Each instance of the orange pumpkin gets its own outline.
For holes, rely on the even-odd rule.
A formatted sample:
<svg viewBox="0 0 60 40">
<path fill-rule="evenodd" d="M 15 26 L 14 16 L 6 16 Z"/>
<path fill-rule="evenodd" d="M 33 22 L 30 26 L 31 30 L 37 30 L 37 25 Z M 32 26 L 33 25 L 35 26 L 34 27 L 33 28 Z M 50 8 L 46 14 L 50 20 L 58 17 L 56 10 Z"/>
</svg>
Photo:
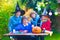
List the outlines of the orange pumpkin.
<svg viewBox="0 0 60 40">
<path fill-rule="evenodd" d="M 37 34 L 40 33 L 41 33 L 41 28 L 39 27 L 33 27 L 32 30 L 32 32 Z"/>
</svg>

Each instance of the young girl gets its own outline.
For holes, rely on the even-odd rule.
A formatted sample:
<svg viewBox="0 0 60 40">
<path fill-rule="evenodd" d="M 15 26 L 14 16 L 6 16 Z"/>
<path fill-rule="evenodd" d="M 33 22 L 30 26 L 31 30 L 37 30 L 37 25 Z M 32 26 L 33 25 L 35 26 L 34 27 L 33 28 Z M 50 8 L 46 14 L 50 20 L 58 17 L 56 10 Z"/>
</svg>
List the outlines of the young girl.
<svg viewBox="0 0 60 40">
<path fill-rule="evenodd" d="M 15 30 L 18 31 L 19 31 L 23 33 L 31 33 L 32 31 L 32 25 L 28 22 L 28 18 L 24 16 L 23 18 L 22 16 L 22 23 L 15 27 Z M 17 40 L 28 40 L 26 39 L 30 40 L 33 40 L 33 37 L 31 36 L 17 36 Z"/>
<path fill-rule="evenodd" d="M 51 23 L 50 18 L 46 15 L 42 15 L 41 19 L 40 26 L 42 30 L 42 32 L 46 32 L 46 30 L 50 32 L 51 30 Z M 43 40 L 44 40 L 44 36 L 41 36 L 40 39 Z"/>
<path fill-rule="evenodd" d="M 28 18 L 24 16 L 23 15 L 22 22 L 22 23 L 15 27 L 16 32 L 17 31 L 21 31 L 20 30 L 23 32 L 30 33 L 32 32 L 32 25 L 28 22 Z"/>
<path fill-rule="evenodd" d="M 42 22 L 41 20 L 42 24 L 41 27 L 43 31 L 44 32 L 49 33 L 51 37 L 53 33 L 51 30 L 51 23 L 50 19 L 47 15 L 43 15 L 42 18 Z"/>
<path fill-rule="evenodd" d="M 51 22 L 48 16 L 46 15 L 42 15 L 41 22 L 42 22 L 41 26 L 42 30 L 46 30 L 51 31 Z"/>
<path fill-rule="evenodd" d="M 38 14 L 34 11 L 32 11 L 30 15 L 31 19 L 31 21 L 30 21 L 32 25 L 32 27 L 34 27 L 39 26 L 40 22 L 39 24 L 38 21 L 40 18 Z M 37 36 L 33 36 L 36 38 L 33 40 L 39 40 L 39 37 Z"/>
<path fill-rule="evenodd" d="M 31 19 L 30 23 L 31 21 L 31 25 L 32 24 L 35 26 L 37 26 L 39 18 L 40 18 L 38 14 L 34 11 L 32 11 L 30 15 Z"/>
</svg>

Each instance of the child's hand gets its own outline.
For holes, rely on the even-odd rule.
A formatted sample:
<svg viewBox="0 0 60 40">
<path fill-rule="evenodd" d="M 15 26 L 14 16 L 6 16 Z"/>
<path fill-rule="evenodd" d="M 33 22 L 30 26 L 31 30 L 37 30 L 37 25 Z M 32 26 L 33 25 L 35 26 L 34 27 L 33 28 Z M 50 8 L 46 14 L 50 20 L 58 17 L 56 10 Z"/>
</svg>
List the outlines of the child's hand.
<svg viewBox="0 0 60 40">
<path fill-rule="evenodd" d="M 23 32 L 23 30 L 20 30 L 20 32 Z"/>
<path fill-rule="evenodd" d="M 35 25 L 32 25 L 32 29 L 34 26 Z"/>
<path fill-rule="evenodd" d="M 22 31 L 25 33 L 26 33 L 29 31 L 27 30 Z"/>
</svg>

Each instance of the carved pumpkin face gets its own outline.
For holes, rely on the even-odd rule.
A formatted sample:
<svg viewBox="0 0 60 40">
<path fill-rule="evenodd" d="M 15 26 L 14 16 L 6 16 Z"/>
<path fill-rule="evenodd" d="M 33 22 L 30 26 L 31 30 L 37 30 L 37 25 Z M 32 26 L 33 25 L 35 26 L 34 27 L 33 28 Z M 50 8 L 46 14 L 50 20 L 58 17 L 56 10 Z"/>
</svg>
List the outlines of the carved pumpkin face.
<svg viewBox="0 0 60 40">
<path fill-rule="evenodd" d="M 33 27 L 32 30 L 33 33 L 38 33 L 36 34 L 41 33 L 41 28 L 39 27 Z"/>
</svg>

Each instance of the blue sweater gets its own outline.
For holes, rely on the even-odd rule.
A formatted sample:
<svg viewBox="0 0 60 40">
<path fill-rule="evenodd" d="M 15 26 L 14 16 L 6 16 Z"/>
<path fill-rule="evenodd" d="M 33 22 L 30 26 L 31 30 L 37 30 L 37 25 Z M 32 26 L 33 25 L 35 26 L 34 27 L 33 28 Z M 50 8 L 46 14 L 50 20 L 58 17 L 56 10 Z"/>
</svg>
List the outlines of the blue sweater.
<svg viewBox="0 0 60 40">
<path fill-rule="evenodd" d="M 20 24 L 14 28 L 16 29 L 14 30 L 18 31 L 23 30 L 21 31 L 28 30 L 28 33 L 31 33 L 32 31 L 32 26 L 29 22 L 28 25 L 24 26 L 23 24 Z"/>
<path fill-rule="evenodd" d="M 21 23 L 22 16 L 16 17 L 15 15 L 11 17 L 8 24 L 9 31 L 12 32 L 15 27 L 20 23 Z"/>
</svg>

